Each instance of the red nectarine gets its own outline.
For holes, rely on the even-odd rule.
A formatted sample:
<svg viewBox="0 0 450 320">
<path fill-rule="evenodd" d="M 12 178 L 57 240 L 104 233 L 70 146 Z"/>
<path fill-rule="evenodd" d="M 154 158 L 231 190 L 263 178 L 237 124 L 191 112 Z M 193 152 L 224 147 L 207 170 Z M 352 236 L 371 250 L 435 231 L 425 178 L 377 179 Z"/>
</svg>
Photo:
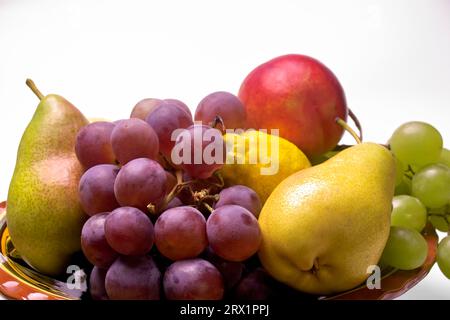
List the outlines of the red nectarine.
<svg viewBox="0 0 450 320">
<path fill-rule="evenodd" d="M 343 133 L 343 128 L 335 122 L 337 117 L 346 120 L 348 111 L 343 89 L 335 75 L 322 63 L 310 57 L 296 54 L 292 54 L 278 57 L 259 66 L 248 75 L 242 84 L 238 95 L 246 108 L 247 120 L 247 127 L 257 129 L 280 129 L 280 136 L 294 143 L 309 157 L 318 156 L 334 148 L 339 141 Z"/>
</svg>

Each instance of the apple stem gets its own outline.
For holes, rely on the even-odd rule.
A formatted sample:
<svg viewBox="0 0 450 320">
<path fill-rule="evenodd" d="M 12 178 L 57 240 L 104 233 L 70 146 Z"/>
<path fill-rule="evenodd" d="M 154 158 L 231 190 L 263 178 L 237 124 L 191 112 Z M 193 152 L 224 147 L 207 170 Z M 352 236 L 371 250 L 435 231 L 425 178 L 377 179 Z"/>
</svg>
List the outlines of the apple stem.
<svg viewBox="0 0 450 320">
<path fill-rule="evenodd" d="M 348 132 L 349 132 L 358 144 L 360 144 L 362 143 L 361 140 L 356 133 L 345 121 L 338 117 L 337 117 L 335 121 Z"/>
<path fill-rule="evenodd" d="M 33 81 L 34 80 L 28 79 L 26 79 L 26 84 L 33 92 L 39 99 L 40 100 L 41 100 L 45 97 L 44 96 L 39 90 Z"/>
</svg>

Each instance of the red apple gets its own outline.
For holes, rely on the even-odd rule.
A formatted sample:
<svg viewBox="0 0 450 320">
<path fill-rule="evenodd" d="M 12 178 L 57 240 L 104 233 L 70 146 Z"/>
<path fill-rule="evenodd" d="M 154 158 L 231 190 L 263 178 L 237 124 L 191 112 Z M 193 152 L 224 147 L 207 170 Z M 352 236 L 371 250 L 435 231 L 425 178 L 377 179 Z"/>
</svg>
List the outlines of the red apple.
<svg viewBox="0 0 450 320">
<path fill-rule="evenodd" d="M 279 129 L 280 136 L 290 141 L 296 145 L 310 158 L 318 156 L 334 148 L 339 141 L 343 133 L 343 128 L 335 122 L 337 116 L 346 121 L 348 111 L 343 89 L 335 75 L 322 63 L 310 57 L 296 54 L 291 54 L 278 57 L 259 66 L 248 75 L 240 87 L 239 96 L 246 109 L 247 119 L 247 127 L 257 129 Z"/>
</svg>

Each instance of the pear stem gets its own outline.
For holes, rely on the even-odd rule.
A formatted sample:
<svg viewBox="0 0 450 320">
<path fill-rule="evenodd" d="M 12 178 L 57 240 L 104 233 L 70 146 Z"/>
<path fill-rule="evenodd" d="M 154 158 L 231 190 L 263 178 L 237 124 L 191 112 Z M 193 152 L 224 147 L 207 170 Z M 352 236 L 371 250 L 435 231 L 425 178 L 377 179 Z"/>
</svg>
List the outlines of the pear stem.
<svg viewBox="0 0 450 320">
<path fill-rule="evenodd" d="M 353 129 L 343 120 L 341 118 L 337 117 L 335 121 L 348 132 L 349 132 L 358 144 L 361 144 L 361 140 Z"/>
<path fill-rule="evenodd" d="M 39 99 L 40 100 L 41 100 L 45 97 L 44 96 L 39 90 L 33 81 L 34 80 L 28 79 L 26 79 L 26 84 L 33 92 Z"/>
</svg>

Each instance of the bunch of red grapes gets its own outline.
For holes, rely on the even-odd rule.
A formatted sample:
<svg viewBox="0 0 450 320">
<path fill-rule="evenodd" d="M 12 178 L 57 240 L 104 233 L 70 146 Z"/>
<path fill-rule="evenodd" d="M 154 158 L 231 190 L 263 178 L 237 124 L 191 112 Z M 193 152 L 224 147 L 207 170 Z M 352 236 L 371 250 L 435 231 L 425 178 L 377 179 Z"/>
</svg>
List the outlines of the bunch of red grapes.
<svg viewBox="0 0 450 320">
<path fill-rule="evenodd" d="M 258 265 L 255 255 L 262 240 L 257 218 L 262 207 L 258 196 L 253 190 L 245 186 L 235 186 L 225 187 L 218 171 L 224 163 L 194 162 L 194 151 L 202 151 L 209 143 L 194 143 L 194 136 L 203 136 L 210 130 L 220 131 L 212 126 L 219 115 L 221 130 L 225 128 L 245 128 L 245 110 L 238 98 L 230 93 L 216 92 L 203 99 L 196 110 L 195 120 L 203 122 L 194 124 L 190 111 L 185 104 L 177 100 L 144 99 L 135 106 L 130 118 L 113 122 L 94 122 L 81 129 L 77 136 L 76 153 L 79 160 L 86 170 L 79 183 L 79 199 L 84 210 L 90 217 L 83 226 L 81 238 L 82 249 L 87 260 L 94 265 L 90 278 L 90 295 L 94 299 L 221 299 L 228 296 L 243 299 L 266 298 L 266 282 L 271 281 Z M 187 144 L 192 162 L 174 165 L 171 159 L 171 153 L 176 144 Z M 183 139 L 171 136 L 178 129 L 185 129 Z M 222 140 L 222 131 L 214 138 Z"/>
</svg>

